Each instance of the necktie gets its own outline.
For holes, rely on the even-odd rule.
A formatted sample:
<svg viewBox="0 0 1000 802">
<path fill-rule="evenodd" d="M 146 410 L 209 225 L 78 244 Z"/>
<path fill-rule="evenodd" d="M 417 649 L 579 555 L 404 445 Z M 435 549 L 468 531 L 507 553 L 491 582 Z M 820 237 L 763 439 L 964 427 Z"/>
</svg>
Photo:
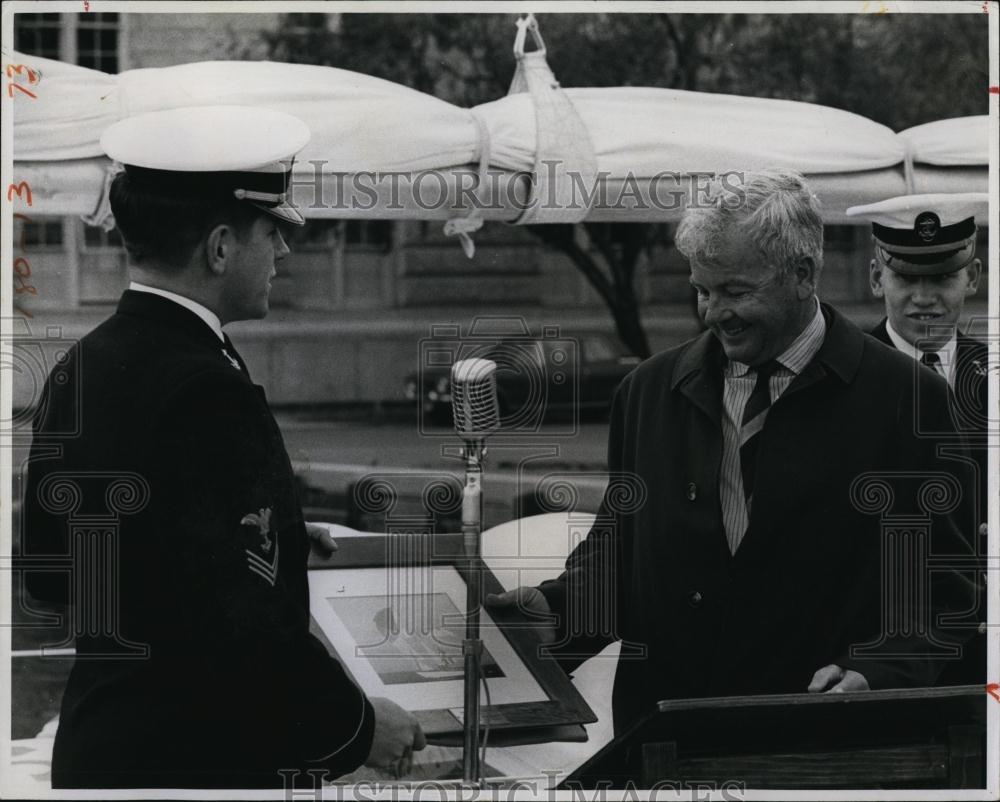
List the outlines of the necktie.
<svg viewBox="0 0 1000 802">
<path fill-rule="evenodd" d="M 920 363 L 928 367 L 941 375 L 941 360 L 937 352 L 927 351 L 922 353 L 920 359 Z"/>
<path fill-rule="evenodd" d="M 758 451 L 761 433 L 768 409 L 771 404 L 769 381 L 772 375 L 783 366 L 774 360 L 762 364 L 755 369 L 757 376 L 755 385 L 745 407 L 740 432 L 740 458 L 745 500 L 749 501 L 753 492 Z"/>
</svg>

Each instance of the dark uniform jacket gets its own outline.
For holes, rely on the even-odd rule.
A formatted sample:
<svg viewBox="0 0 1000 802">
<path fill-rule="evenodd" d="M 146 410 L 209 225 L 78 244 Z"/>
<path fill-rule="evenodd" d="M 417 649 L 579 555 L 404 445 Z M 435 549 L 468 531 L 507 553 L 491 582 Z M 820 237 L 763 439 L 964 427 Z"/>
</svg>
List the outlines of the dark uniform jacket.
<svg viewBox="0 0 1000 802">
<path fill-rule="evenodd" d="M 973 485 L 978 495 L 978 523 L 986 523 L 988 516 L 988 459 L 987 422 L 990 418 L 988 407 L 988 350 L 985 343 L 959 333 L 957 339 L 954 390 L 950 400 L 953 421 L 957 430 L 963 434 L 970 448 L 979 480 Z M 948 664 L 939 679 L 939 684 L 955 685 L 984 683 L 986 679 L 986 632 L 979 633 L 964 647 L 962 659 Z M 987 609 L 985 560 L 987 553 L 987 537 L 985 532 L 976 535 L 977 553 L 980 559 L 978 580 L 979 596 L 974 623 L 985 622 Z M 873 337 L 895 349 L 887 330 L 887 322 L 884 318 L 870 333 Z"/>
<path fill-rule="evenodd" d="M 989 418 L 988 403 L 988 350 L 986 344 L 974 338 L 957 333 L 957 341 L 954 392 L 951 404 L 952 416 L 956 429 L 966 435 L 970 442 L 980 476 L 980 489 L 979 497 L 980 521 L 985 522 L 987 518 L 987 493 L 986 424 Z M 870 333 L 873 337 L 895 349 L 887 330 L 887 322 L 884 318 Z"/>
<path fill-rule="evenodd" d="M 647 360 L 626 377 L 615 396 L 609 438 L 609 486 L 593 529 L 568 558 L 564 574 L 540 588 L 560 620 L 563 637 L 554 651 L 568 670 L 615 638 L 623 639 L 612 698 L 616 732 L 664 698 L 805 692 L 815 670 L 832 663 L 862 672 L 873 689 L 932 684 L 941 664 L 909 654 L 955 652 L 954 640 L 931 625 L 933 641 L 885 637 L 881 611 L 883 530 L 897 516 L 908 516 L 909 533 L 928 531 L 936 555 L 969 555 L 960 533 L 970 511 L 961 490 L 966 480 L 965 463 L 936 459 L 932 440 L 915 436 L 913 416 L 917 394 L 928 427 L 947 424 L 947 385 L 941 378 L 922 371 L 915 386 L 911 360 L 877 342 L 826 305 L 827 334 L 819 353 L 770 409 L 762 434 L 749 530 L 733 557 L 724 532 L 719 490 L 722 449 L 722 350 L 711 332 Z M 932 612 L 972 608 L 972 587 L 957 573 L 948 570 L 919 575 L 935 609 L 909 607 L 899 599 L 886 608 L 893 617 L 935 622 Z"/>
<path fill-rule="evenodd" d="M 77 657 L 64 695 L 53 757 L 54 787 L 279 787 L 296 771 L 329 769 L 331 777 L 353 770 L 365 759 L 372 741 L 375 715 L 363 694 L 311 634 L 306 567 L 309 545 L 283 440 L 260 387 L 253 384 L 242 363 L 196 315 L 172 301 L 147 293 L 126 291 L 115 315 L 82 339 L 50 377 L 37 416 L 24 503 L 25 558 L 53 555 L 74 568 L 32 573 L 26 577 L 30 593 L 46 600 L 72 601 Z"/>
</svg>

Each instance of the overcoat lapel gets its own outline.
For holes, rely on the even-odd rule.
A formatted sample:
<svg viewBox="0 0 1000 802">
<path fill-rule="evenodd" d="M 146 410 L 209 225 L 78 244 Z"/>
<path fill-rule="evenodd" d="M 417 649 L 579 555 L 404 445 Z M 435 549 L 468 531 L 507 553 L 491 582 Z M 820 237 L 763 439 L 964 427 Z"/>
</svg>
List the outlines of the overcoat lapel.
<svg viewBox="0 0 1000 802">
<path fill-rule="evenodd" d="M 717 340 L 711 332 L 705 332 L 693 342 L 690 348 L 679 358 L 672 382 L 672 389 L 678 389 L 696 406 L 703 411 L 714 424 L 721 429 L 722 401 L 722 352 Z"/>
</svg>

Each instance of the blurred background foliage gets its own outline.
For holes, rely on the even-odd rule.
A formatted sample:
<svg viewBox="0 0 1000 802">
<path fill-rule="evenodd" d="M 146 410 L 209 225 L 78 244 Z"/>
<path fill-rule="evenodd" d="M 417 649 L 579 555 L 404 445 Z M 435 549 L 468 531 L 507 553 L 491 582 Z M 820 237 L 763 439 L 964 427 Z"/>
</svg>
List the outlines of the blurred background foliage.
<svg viewBox="0 0 1000 802">
<path fill-rule="evenodd" d="M 937 119 L 987 114 L 989 56 L 986 14 L 670 14 L 601 13 L 597 14 L 542 14 L 537 17 L 552 71 L 564 87 L 649 86 L 810 102 L 852 111 L 898 131 Z M 513 48 L 516 14 L 325 14 L 288 13 L 275 31 L 263 34 L 270 57 L 280 61 L 332 66 L 385 78 L 467 108 L 505 96 L 515 69 Z M 674 227 L 665 224 L 585 223 L 528 227 L 536 237 L 570 257 L 606 303 L 620 339 L 633 354 L 646 358 L 651 352 L 641 318 L 635 283 L 639 268 L 654 246 L 670 246 Z"/>
<path fill-rule="evenodd" d="M 651 86 L 807 101 L 852 111 L 897 130 L 937 119 L 988 113 L 988 31 L 986 14 L 544 14 L 537 16 L 553 71 L 564 87 Z M 272 59 L 335 66 L 385 78 L 465 107 L 503 97 L 513 74 L 514 14 L 342 14 L 332 26 L 328 14 L 286 14 L 278 30 L 265 34 Z"/>
</svg>

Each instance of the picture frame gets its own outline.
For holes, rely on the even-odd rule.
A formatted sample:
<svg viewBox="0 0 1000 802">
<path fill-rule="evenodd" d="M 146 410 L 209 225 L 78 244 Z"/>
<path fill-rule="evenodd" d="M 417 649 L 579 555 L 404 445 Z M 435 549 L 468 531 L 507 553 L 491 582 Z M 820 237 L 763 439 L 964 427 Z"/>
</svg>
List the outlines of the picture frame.
<svg viewBox="0 0 1000 802">
<path fill-rule="evenodd" d="M 337 531 L 338 550 L 326 558 L 313 554 L 308 567 L 313 631 L 367 695 L 387 697 L 414 714 L 430 741 L 449 745 L 462 735 L 464 618 L 466 583 L 470 571 L 479 570 L 484 595 L 505 590 L 482 560 L 465 558 L 461 534 L 359 533 L 347 536 Z M 491 608 L 481 607 L 481 637 L 484 643 L 483 674 L 490 691 L 489 703 L 482 695 L 481 723 L 502 737 L 524 737 L 528 731 L 545 730 L 545 740 L 573 737 L 567 732 L 582 731 L 580 725 L 596 721 L 596 716 L 554 658 L 546 654 L 531 622 L 516 608 Z"/>
</svg>

